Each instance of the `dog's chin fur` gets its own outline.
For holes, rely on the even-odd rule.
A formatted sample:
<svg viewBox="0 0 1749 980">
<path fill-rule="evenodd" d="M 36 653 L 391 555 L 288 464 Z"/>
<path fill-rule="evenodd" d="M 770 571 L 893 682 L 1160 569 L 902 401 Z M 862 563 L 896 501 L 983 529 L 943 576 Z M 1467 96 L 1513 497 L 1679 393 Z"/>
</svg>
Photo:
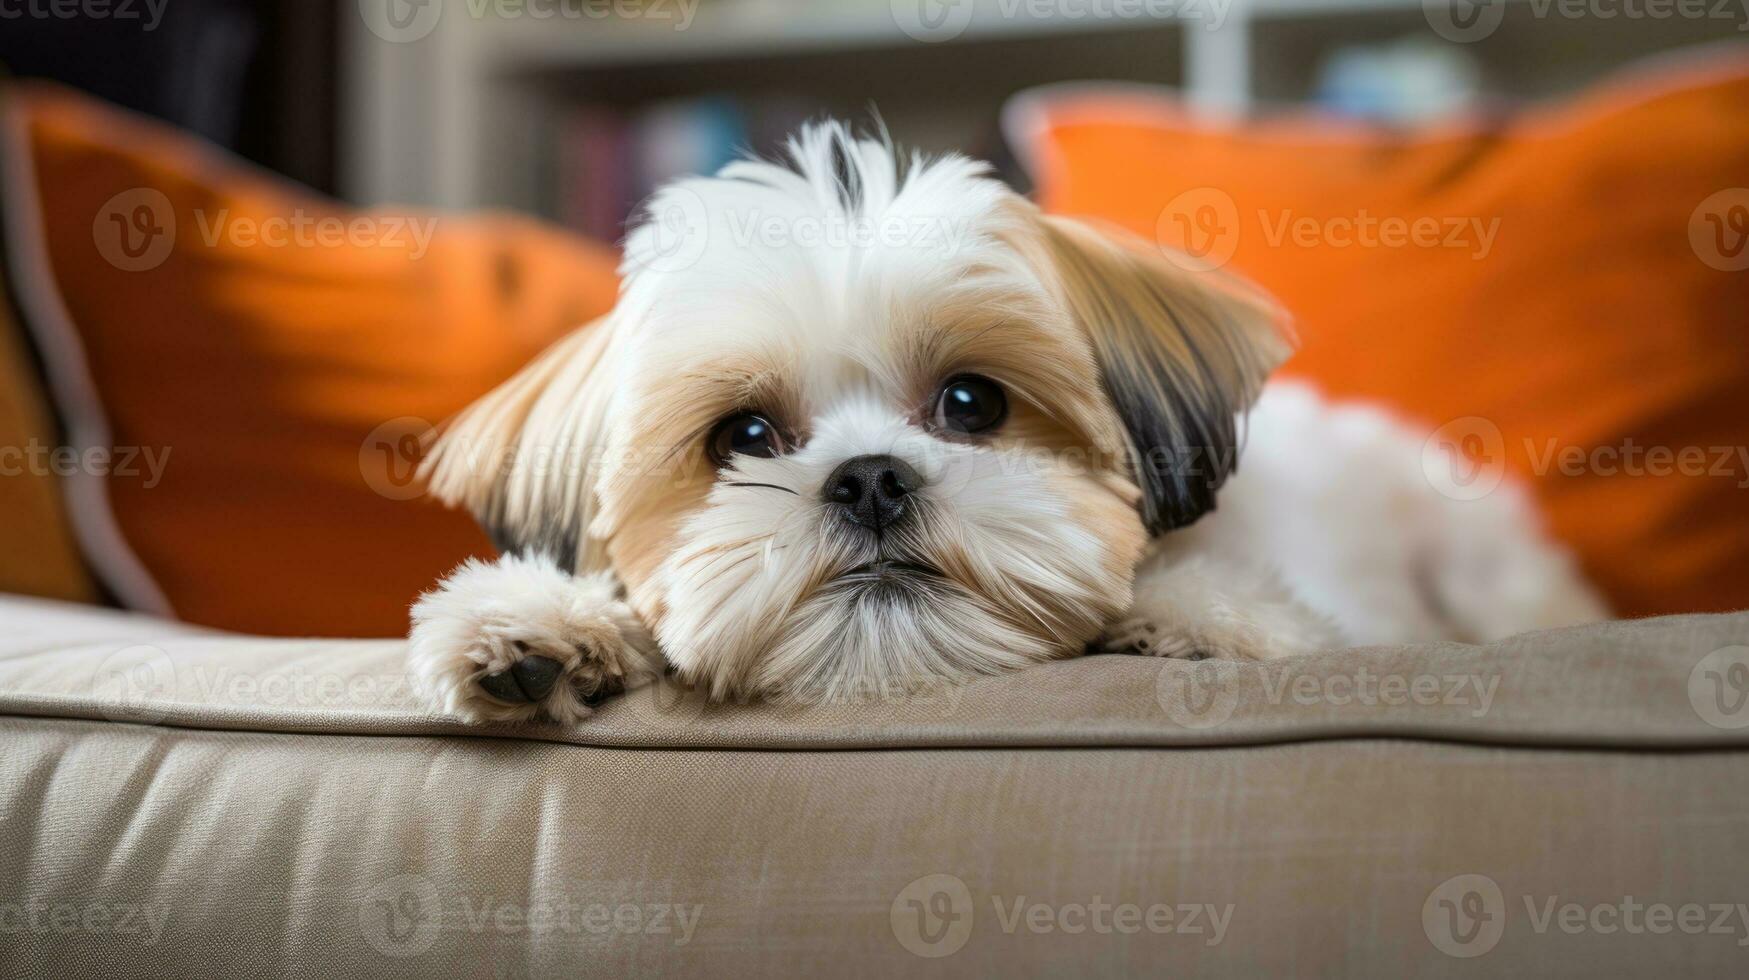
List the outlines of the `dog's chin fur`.
<svg viewBox="0 0 1749 980">
<path fill-rule="evenodd" d="M 577 574 L 611 571 L 679 674 L 718 697 L 751 692 L 809 700 L 854 687 L 958 679 L 1079 653 L 1130 603 L 1132 574 L 1150 535 L 1191 522 L 1209 507 L 1237 452 L 1236 420 L 1286 349 L 1272 306 L 1240 288 L 1175 267 L 1158 250 L 1130 248 L 1038 211 L 963 157 L 905 159 L 883 141 L 854 139 L 844 127 L 823 123 L 793 140 L 787 165 L 749 160 L 660 190 L 627 241 L 621 301 L 607 318 L 569 338 L 452 423 L 426 463 L 437 496 L 473 508 L 506 550 L 543 553 Z M 906 521 L 873 534 L 821 499 L 828 473 L 863 454 L 897 455 L 922 475 Z M 931 424 L 934 397 L 948 379 L 970 373 L 993 379 L 1007 392 L 1009 416 L 998 432 L 974 436 L 937 431 Z M 715 422 L 745 410 L 765 414 L 788 436 L 790 452 L 711 465 L 705 447 Z M 832 239 L 833 227 L 887 230 L 855 241 Z M 663 241 L 678 220 L 697 240 Z M 822 227 L 828 235 L 808 244 L 788 238 Z"/>
</svg>

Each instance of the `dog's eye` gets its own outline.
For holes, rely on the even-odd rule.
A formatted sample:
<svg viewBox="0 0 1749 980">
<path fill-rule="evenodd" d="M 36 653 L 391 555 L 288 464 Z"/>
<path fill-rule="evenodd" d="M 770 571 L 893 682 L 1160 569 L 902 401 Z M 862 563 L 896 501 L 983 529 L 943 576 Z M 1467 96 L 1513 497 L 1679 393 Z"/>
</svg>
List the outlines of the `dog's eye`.
<svg viewBox="0 0 1749 980">
<path fill-rule="evenodd" d="M 709 441 L 709 454 L 718 465 L 724 465 L 733 454 L 767 458 L 781 454 L 786 448 L 774 425 L 761 415 L 745 413 L 727 418 L 718 424 Z"/>
<path fill-rule="evenodd" d="M 938 396 L 933 422 L 938 429 L 967 434 L 993 430 L 1004 421 L 1007 411 L 1006 397 L 1001 387 L 990 379 L 973 375 L 964 375 L 949 380 Z"/>
</svg>

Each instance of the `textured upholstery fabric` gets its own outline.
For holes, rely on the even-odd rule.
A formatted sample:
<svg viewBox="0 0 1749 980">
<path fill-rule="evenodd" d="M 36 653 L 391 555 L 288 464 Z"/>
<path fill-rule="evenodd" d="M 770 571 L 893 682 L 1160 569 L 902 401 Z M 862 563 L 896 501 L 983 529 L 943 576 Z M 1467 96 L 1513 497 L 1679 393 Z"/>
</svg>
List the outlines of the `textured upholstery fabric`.
<svg viewBox="0 0 1749 980">
<path fill-rule="evenodd" d="M 399 685 L 399 642 L 243 638 L 42 602 L 0 602 L 0 975 L 790 975 L 1502 975 L 1722 974 L 1741 964 L 1749 934 L 1742 870 L 1749 861 L 1749 709 L 1713 687 L 1749 640 L 1749 614 L 1681 617 L 1544 633 L 1489 647 L 1441 646 L 1346 651 L 1262 666 L 1083 658 L 917 698 L 795 708 L 761 704 L 706 706 L 665 686 L 613 701 L 585 725 L 470 729 L 420 711 Z M 1560 908 L 1622 905 L 1703 906 L 1709 932 L 1563 930 Z M 1466 909 L 1480 913 L 1449 926 L 1444 900 Z"/>
</svg>

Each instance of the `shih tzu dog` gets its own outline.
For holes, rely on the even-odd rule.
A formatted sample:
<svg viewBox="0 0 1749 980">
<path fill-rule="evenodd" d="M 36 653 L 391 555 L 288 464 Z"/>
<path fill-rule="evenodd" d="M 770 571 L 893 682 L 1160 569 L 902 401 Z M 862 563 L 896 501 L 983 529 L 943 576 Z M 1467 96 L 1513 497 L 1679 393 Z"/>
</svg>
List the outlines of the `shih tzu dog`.
<svg viewBox="0 0 1749 980">
<path fill-rule="evenodd" d="M 424 463 L 432 492 L 477 514 L 505 557 L 465 563 L 414 606 L 409 671 L 430 706 L 474 720 L 583 719 L 598 698 L 669 671 L 712 696 L 820 700 L 865 687 L 948 682 L 1097 650 L 1177 657 L 1272 658 L 1349 644 L 1438 639 L 1480 640 L 1603 617 L 1605 610 L 1566 556 L 1541 536 L 1526 498 L 1508 485 L 1481 499 L 1457 501 L 1434 492 L 1423 473 L 1422 440 L 1369 408 L 1331 406 L 1303 387 L 1263 384 L 1290 349 L 1277 309 L 1243 285 L 1037 209 L 962 156 L 926 160 L 824 123 L 791 140 L 787 164 L 748 160 L 660 189 L 626 242 L 621 296 L 611 314 L 571 335 L 448 425 Z"/>
</svg>

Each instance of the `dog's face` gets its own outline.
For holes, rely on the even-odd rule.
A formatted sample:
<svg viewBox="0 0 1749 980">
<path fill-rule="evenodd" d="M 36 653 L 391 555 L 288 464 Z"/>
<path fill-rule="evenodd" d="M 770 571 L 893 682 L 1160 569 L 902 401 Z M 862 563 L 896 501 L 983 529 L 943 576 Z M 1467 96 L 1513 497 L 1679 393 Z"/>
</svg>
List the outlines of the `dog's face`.
<svg viewBox="0 0 1749 980">
<path fill-rule="evenodd" d="M 473 508 L 504 548 L 543 550 L 579 569 L 613 568 L 680 674 L 718 696 L 752 692 L 813 699 L 867 684 L 912 683 L 990 673 L 1078 651 L 1129 605 L 1132 570 L 1148 537 L 1197 518 L 1233 465 L 1238 415 L 1285 350 L 1267 305 L 1067 221 L 1046 217 L 963 158 L 901 161 L 886 144 L 851 139 L 839 126 L 818 126 L 792 142 L 792 166 L 748 161 L 659 191 L 627 243 L 621 299 L 611 315 L 571 336 L 455 421 L 426 462 L 435 493 Z"/>
</svg>

